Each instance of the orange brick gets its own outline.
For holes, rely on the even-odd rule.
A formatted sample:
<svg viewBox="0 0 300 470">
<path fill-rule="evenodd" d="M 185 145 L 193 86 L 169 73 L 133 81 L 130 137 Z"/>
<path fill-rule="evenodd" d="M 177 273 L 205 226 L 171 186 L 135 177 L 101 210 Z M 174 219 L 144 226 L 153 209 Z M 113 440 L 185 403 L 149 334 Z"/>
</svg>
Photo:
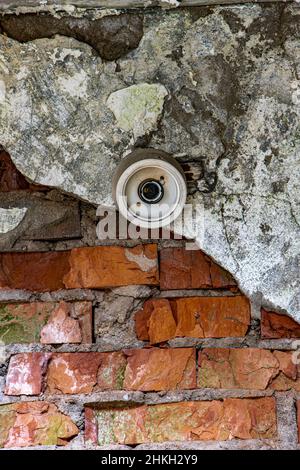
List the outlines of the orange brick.
<svg viewBox="0 0 300 470">
<path fill-rule="evenodd" d="M 190 251 L 183 248 L 166 248 L 161 250 L 160 255 L 160 285 L 162 290 L 181 289 L 231 288 L 236 288 L 236 283 L 230 274 L 221 268 L 201 251 Z"/>
<path fill-rule="evenodd" d="M 250 305 L 248 300 L 242 296 L 227 297 L 188 297 L 169 300 L 165 299 L 154 299 L 146 301 L 143 307 L 135 316 L 136 328 L 137 337 L 141 340 L 148 341 L 152 344 L 157 344 L 171 339 L 175 337 L 194 337 L 198 338 L 213 337 L 243 337 L 247 332 L 250 321 Z"/>
<path fill-rule="evenodd" d="M 285 315 L 280 314 L 262 309 L 261 312 L 261 336 L 264 338 L 300 338 L 300 324 L 291 318 Z"/>
<path fill-rule="evenodd" d="M 266 398 L 254 399 L 226 399 L 222 401 L 204 401 L 184 402 L 144 406 L 123 407 L 116 407 L 106 408 L 102 405 L 86 412 L 86 420 L 85 427 L 88 431 L 85 437 L 87 442 L 100 445 L 116 443 L 132 445 L 150 442 L 179 441 L 208 440 L 225 440 L 234 438 L 249 439 L 276 438 L 276 411 L 274 398 Z"/>
</svg>

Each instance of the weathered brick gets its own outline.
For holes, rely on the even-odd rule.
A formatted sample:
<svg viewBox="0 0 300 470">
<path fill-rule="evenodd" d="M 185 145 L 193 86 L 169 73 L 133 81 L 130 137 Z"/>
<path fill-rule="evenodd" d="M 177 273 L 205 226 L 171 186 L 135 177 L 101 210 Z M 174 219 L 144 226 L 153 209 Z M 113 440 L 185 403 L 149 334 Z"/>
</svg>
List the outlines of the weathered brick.
<svg viewBox="0 0 300 470">
<path fill-rule="evenodd" d="M 143 284 L 154 285 L 158 284 L 157 246 L 153 244 L 148 245 L 139 245 L 133 248 L 125 248 L 116 246 L 72 249 L 70 257 L 70 270 L 63 280 L 67 288 L 99 288 L 128 285 L 134 285 Z"/>
<path fill-rule="evenodd" d="M 155 391 L 181 389 L 192 389 L 196 387 L 196 361 L 195 350 L 190 348 L 166 349 L 152 348 L 154 349 L 130 350 L 124 352 L 127 356 L 127 365 L 125 373 L 124 389 L 128 390 Z"/>
<path fill-rule="evenodd" d="M 264 390 L 269 387 L 278 390 L 293 388 L 298 388 L 299 382 L 297 372 L 297 367 L 293 362 L 291 352 L 275 351 L 274 352 L 262 349 L 249 348 L 245 349 L 208 348 L 202 350 L 199 355 L 198 384 L 200 388 L 246 389 Z"/>
<path fill-rule="evenodd" d="M 152 344 L 156 344 L 177 337 L 194 337 L 198 338 L 213 337 L 240 337 L 246 335 L 250 321 L 250 305 L 248 300 L 242 296 L 225 297 L 192 297 L 180 298 L 172 300 L 162 299 L 154 299 L 146 301 L 142 309 L 135 315 L 136 329 L 137 337 L 141 340 L 148 341 Z"/>
<path fill-rule="evenodd" d="M 261 312 L 261 336 L 264 338 L 276 339 L 277 338 L 300 338 L 300 324 L 291 318 L 285 315 L 280 314 L 262 309 Z"/>
<path fill-rule="evenodd" d="M 46 392 L 52 394 L 68 394 L 89 393 L 99 390 L 115 390 L 122 389 L 126 364 L 126 359 L 122 352 L 100 353 L 94 351 L 89 353 L 61 353 L 53 354 L 52 358 L 49 364 L 47 376 Z"/>
<path fill-rule="evenodd" d="M 9 304 L 0 304 L 0 336 L 6 344 L 11 343 L 29 343 L 40 342 L 45 344 L 76 343 L 90 343 L 92 340 L 92 302 L 34 302 L 33 303 Z"/>
<path fill-rule="evenodd" d="M 278 351 L 274 351 L 273 355 L 275 356 L 279 363 L 279 372 L 270 385 L 271 388 L 277 391 L 287 391 L 292 389 L 300 393 L 300 369 L 297 363 L 298 357 L 294 358 L 294 353 L 289 351 L 290 352 Z"/>
<path fill-rule="evenodd" d="M 298 440 L 300 443 L 300 400 L 298 400 L 297 403 L 297 416 L 298 432 Z"/>
<path fill-rule="evenodd" d="M 230 274 L 221 268 L 201 251 L 190 251 L 183 248 L 166 248 L 161 250 L 160 255 L 160 288 L 166 290 L 171 289 L 186 289 L 227 288 L 236 288 L 236 283 Z"/>
<path fill-rule="evenodd" d="M 55 394 L 87 394 L 99 390 L 113 390 L 121 389 L 123 385 L 124 373 L 126 362 L 124 355 L 120 352 L 105 353 L 92 352 L 88 353 L 61 353 L 53 354 L 51 361 L 49 363 L 47 376 L 46 393 Z"/>
<path fill-rule="evenodd" d="M 44 389 L 43 379 L 47 370 L 47 365 L 51 355 L 47 353 L 24 353 L 14 355 L 10 360 L 6 381 L 5 394 L 10 395 L 39 395 Z"/>
<path fill-rule="evenodd" d="M 78 248 L 68 251 L 57 252 L 13 253 L 0 253 L 0 289 L 23 289 L 33 291 L 49 291 L 65 288 L 69 289 L 76 288 L 104 288 L 118 286 L 146 284 L 151 285 L 158 285 L 157 246 L 153 244 L 139 245 L 133 248 L 127 248 L 115 246 L 105 246 L 90 248 Z"/>
<path fill-rule="evenodd" d="M 154 348 L 142 350 L 129 350 L 114 352 L 46 353 L 29 353 L 17 354 L 11 358 L 7 375 L 5 393 L 9 395 L 38 395 L 43 392 L 50 394 L 85 394 L 105 390 L 122 390 L 160 391 L 178 389 L 189 389 L 196 388 L 196 363 L 195 350 L 189 348 L 185 349 L 162 349 Z"/>
<path fill-rule="evenodd" d="M 22 191 L 18 193 L 14 192 L 1 194 L 1 208 L 8 209 L 15 206 L 26 210 L 26 215 L 19 224 L 13 230 L 0 234 L 0 252 L 19 252 L 24 250 L 24 247 L 30 245 L 27 240 L 34 240 L 38 243 L 43 240 L 47 241 L 54 240 L 52 241 L 80 238 L 81 234 L 79 202 L 66 196 L 61 200 L 57 200 L 54 195 L 50 196 L 43 194 L 34 192 Z"/>
<path fill-rule="evenodd" d="M 92 392 L 97 383 L 97 375 L 101 360 L 101 353 L 62 353 L 62 354 L 54 354 L 48 368 L 47 377 L 47 386 L 46 391 L 51 394 L 67 394 L 90 393 Z"/>
<path fill-rule="evenodd" d="M 43 187 L 39 185 L 34 185 L 28 182 L 22 174 L 18 171 L 16 167 L 13 163 L 8 153 L 0 149 L 0 192 L 4 192 L 20 190 L 36 190 L 34 191 L 43 190 L 48 190 L 48 188 Z"/>
<path fill-rule="evenodd" d="M 43 445 L 63 445 L 67 444 L 69 440 L 77 435 L 79 431 L 77 427 L 69 417 L 58 411 L 56 405 L 45 402 L 37 402 L 14 403 L 0 406 L 0 447 L 4 448 L 19 447 L 25 447 Z"/>
<path fill-rule="evenodd" d="M 91 409 L 86 407 L 85 426 L 87 432 L 85 436 L 87 442 L 101 445 L 113 443 L 127 444 L 131 445 L 149 442 L 206 440 L 225 440 L 235 438 L 245 439 L 266 438 L 274 438 L 276 434 L 276 411 L 274 398 L 268 398 L 254 399 L 225 399 L 224 401 L 188 402 L 142 406 L 125 407 L 117 406 L 109 408 L 102 406 Z"/>
<path fill-rule="evenodd" d="M 166 299 L 155 299 L 151 300 L 147 300 L 144 304 L 143 307 L 135 316 L 136 333 L 138 338 L 143 341 L 150 341 L 151 344 L 155 344 L 166 341 L 175 336 L 176 330 L 176 323 L 172 311 L 170 302 Z"/>
</svg>

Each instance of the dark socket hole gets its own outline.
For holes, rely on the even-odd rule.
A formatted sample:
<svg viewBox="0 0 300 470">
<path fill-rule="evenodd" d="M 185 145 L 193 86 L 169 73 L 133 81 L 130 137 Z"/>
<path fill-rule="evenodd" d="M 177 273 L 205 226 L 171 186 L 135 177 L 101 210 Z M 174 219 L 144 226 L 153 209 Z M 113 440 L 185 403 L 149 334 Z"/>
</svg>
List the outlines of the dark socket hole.
<svg viewBox="0 0 300 470">
<path fill-rule="evenodd" d="M 159 181 L 152 179 L 148 179 L 140 183 L 138 190 L 138 194 L 141 200 L 146 203 L 151 204 L 157 203 L 163 198 L 164 194 L 164 190 L 162 185 Z"/>
</svg>

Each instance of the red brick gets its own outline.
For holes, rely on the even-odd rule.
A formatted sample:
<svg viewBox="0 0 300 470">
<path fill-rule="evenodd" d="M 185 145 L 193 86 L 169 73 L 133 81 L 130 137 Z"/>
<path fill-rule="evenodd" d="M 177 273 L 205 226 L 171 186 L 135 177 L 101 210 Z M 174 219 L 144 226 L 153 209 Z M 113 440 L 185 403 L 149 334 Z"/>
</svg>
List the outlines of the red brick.
<svg viewBox="0 0 300 470">
<path fill-rule="evenodd" d="M 131 350 L 112 352 L 48 353 L 30 353 L 18 354 L 12 357 L 10 362 L 7 376 L 5 394 L 10 395 L 38 395 L 43 392 L 47 394 L 87 394 L 98 391 L 109 390 L 125 390 L 158 391 L 178 389 L 189 389 L 196 388 L 196 365 L 195 350 L 189 348 L 185 349 L 162 349 L 154 348 L 142 350 Z"/>
<path fill-rule="evenodd" d="M 60 353 L 54 354 L 48 368 L 46 393 L 55 394 L 84 394 L 99 390 L 115 390 L 122 389 L 126 364 L 124 355 L 120 352 L 105 353 L 92 352 L 88 353 Z"/>
<path fill-rule="evenodd" d="M 298 390 L 299 386 L 299 381 L 297 373 L 297 368 L 292 359 L 292 352 L 275 351 L 273 352 L 268 350 L 251 348 L 239 349 L 206 348 L 199 353 L 198 386 L 202 388 L 241 389 L 249 389 L 264 390 L 269 387 L 276 390 L 287 390 L 291 388 Z"/>
<path fill-rule="evenodd" d="M 12 356 L 10 360 L 6 381 L 5 394 L 10 395 L 38 395 L 42 392 L 44 387 L 43 382 L 43 378 L 46 372 L 48 362 L 52 354 L 44 353 L 24 353 Z"/>
<path fill-rule="evenodd" d="M 196 387 L 196 359 L 195 350 L 190 348 L 164 349 L 152 348 L 154 349 L 131 350 L 125 351 L 127 358 L 127 365 L 125 373 L 124 389 L 129 390 L 152 391 L 183 389 L 192 389 Z"/>
<path fill-rule="evenodd" d="M 150 341 L 151 344 L 155 344 L 166 341 L 175 336 L 176 330 L 176 323 L 172 311 L 170 303 L 167 299 L 155 299 L 151 300 L 147 300 L 144 304 L 143 307 L 135 316 L 136 333 L 138 338 L 143 341 Z"/>
<path fill-rule="evenodd" d="M 35 190 L 33 191 L 42 190 L 47 190 L 50 189 L 39 185 L 35 185 L 28 182 L 25 178 L 17 169 L 13 163 L 8 153 L 4 151 L 0 151 L 0 192 L 6 192 L 20 190 Z"/>
<path fill-rule="evenodd" d="M 226 399 L 222 401 L 210 401 L 184 402 L 144 406 L 122 407 L 105 408 L 102 406 L 86 413 L 86 422 L 85 426 L 88 431 L 85 437 L 87 442 L 100 445 L 114 443 L 133 445 L 150 442 L 179 441 L 208 440 L 224 440 L 236 438 L 245 439 L 260 439 L 276 437 L 276 410 L 274 398 L 266 398 L 254 399 Z"/>
<path fill-rule="evenodd" d="M 104 288 L 139 284 L 158 285 L 157 246 L 153 244 L 139 245 L 133 248 L 128 248 L 113 246 L 106 246 L 91 248 L 77 248 L 70 251 L 59 252 L 27 253 L 0 253 L 0 289 L 23 289 L 33 291 L 50 291 L 65 288 L 69 289 L 76 288 Z"/>
<path fill-rule="evenodd" d="M 41 331 L 41 343 L 46 344 L 77 343 L 88 343 L 92 341 L 92 306 L 91 302 L 76 302 L 74 303 L 60 302 L 52 312 L 47 322 Z"/>
<path fill-rule="evenodd" d="M 69 252 L 37 252 L 33 253 L 0 253 L 0 289 L 23 289 L 33 291 L 47 291 L 56 290 L 64 288 L 63 278 L 69 269 Z"/>
<path fill-rule="evenodd" d="M 269 338 L 273 339 L 280 338 L 300 338 L 300 324 L 291 318 L 285 315 L 280 314 L 262 309 L 261 312 L 261 336 L 264 338 Z"/>
<path fill-rule="evenodd" d="M 183 248 L 166 248 L 161 250 L 160 255 L 160 285 L 162 290 L 181 289 L 231 288 L 236 288 L 236 283 L 230 274 L 217 265 L 201 251 L 190 251 Z"/>
<path fill-rule="evenodd" d="M 78 343 L 90 343 L 92 340 L 92 302 L 33 302 L 31 303 L 9 304 L 0 304 L 0 336 L 6 344 L 13 343 L 34 343 L 41 342 L 45 344 Z"/>
<path fill-rule="evenodd" d="M 79 431 L 77 427 L 68 416 L 64 415 L 57 409 L 56 405 L 45 402 L 37 402 L 14 403 L 0 406 L 0 447 L 8 448 L 15 447 L 24 447 L 44 445 L 66 445 L 70 439 L 76 436 Z"/>
<path fill-rule="evenodd" d="M 148 341 L 152 344 L 156 344 L 177 337 L 193 337 L 197 338 L 214 337 L 243 337 L 247 332 L 250 321 L 250 305 L 248 300 L 242 296 L 225 297 L 192 297 L 180 298 L 172 300 L 162 299 L 154 299 L 146 301 L 142 309 L 135 315 L 136 329 L 137 337 L 141 340 Z"/>
</svg>

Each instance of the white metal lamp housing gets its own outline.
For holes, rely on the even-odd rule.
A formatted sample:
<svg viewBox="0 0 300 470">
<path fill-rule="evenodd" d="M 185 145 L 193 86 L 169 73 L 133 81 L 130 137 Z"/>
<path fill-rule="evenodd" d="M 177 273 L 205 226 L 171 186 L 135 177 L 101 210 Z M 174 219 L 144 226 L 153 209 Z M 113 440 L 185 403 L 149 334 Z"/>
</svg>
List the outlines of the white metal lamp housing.
<svg viewBox="0 0 300 470">
<path fill-rule="evenodd" d="M 182 212 L 187 196 L 186 181 L 184 173 L 178 162 L 172 157 L 164 152 L 153 149 L 137 149 L 122 160 L 113 178 L 113 196 L 121 214 L 127 219 L 134 224 L 144 228 L 156 228 L 163 227 L 172 223 Z"/>
</svg>

